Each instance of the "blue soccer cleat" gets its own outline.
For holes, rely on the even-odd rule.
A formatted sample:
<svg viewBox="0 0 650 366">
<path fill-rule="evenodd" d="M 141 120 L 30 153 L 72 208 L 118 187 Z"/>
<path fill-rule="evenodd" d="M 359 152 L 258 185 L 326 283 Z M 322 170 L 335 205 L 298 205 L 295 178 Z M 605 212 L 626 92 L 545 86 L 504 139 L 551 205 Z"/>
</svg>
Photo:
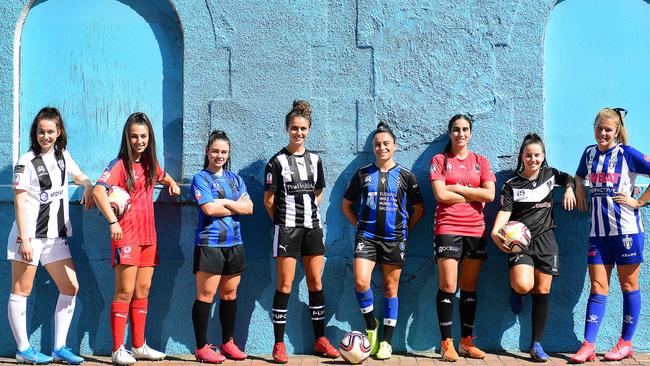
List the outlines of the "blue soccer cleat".
<svg viewBox="0 0 650 366">
<path fill-rule="evenodd" d="M 30 346 L 29 348 L 23 351 L 17 351 L 15 357 L 17 363 L 22 364 L 26 363 L 31 364 L 48 364 L 53 361 L 52 357 L 46 355 L 36 351 Z"/>
<path fill-rule="evenodd" d="M 533 342 L 531 345 L 530 351 L 530 355 L 533 361 L 538 362 L 547 362 L 550 358 L 544 351 L 540 343 L 538 342 Z"/>
<path fill-rule="evenodd" d="M 522 311 L 524 303 L 524 297 L 513 290 L 511 290 L 510 301 L 510 307 L 512 311 L 514 314 L 518 314 Z"/>
<path fill-rule="evenodd" d="M 66 346 L 62 346 L 59 350 L 54 350 L 52 353 L 52 357 L 55 362 L 65 363 L 73 365 L 77 365 L 84 362 L 84 358 L 74 354 L 70 348 Z"/>
</svg>

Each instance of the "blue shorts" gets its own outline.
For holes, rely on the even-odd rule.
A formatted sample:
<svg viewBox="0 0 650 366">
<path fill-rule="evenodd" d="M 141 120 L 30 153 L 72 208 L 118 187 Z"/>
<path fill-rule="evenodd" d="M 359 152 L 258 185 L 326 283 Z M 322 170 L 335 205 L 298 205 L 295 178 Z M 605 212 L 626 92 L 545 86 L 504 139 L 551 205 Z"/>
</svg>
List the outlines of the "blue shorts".
<svg viewBox="0 0 650 366">
<path fill-rule="evenodd" d="M 629 264 L 634 264 L 643 262 L 644 239 L 644 233 L 633 234 L 603 237 L 589 237 L 588 264 L 602 264 L 611 265 L 616 264 L 620 265 Z"/>
</svg>

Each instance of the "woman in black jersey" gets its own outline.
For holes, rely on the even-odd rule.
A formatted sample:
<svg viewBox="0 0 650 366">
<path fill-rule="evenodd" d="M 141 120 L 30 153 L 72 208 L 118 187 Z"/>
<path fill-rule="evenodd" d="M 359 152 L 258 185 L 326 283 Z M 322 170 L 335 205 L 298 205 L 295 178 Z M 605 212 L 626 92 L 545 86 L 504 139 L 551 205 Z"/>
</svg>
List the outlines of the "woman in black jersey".
<svg viewBox="0 0 650 366">
<path fill-rule="evenodd" d="M 337 358 L 340 354 L 330 343 L 324 335 L 325 304 L 321 280 L 325 252 L 319 208 L 322 198 L 322 191 L 325 186 L 324 175 L 321 159 L 318 155 L 306 149 L 304 144 L 309 134 L 311 126 L 311 108 L 308 102 L 296 100 L 293 104 L 293 109 L 285 116 L 285 128 L 289 135 L 289 144 L 271 158 L 265 169 L 265 184 L 264 205 L 274 224 L 273 254 L 276 259 L 277 286 L 273 302 L 272 316 L 275 340 L 272 355 L 275 363 L 288 363 L 288 358 L 284 342 L 284 335 L 287 318 L 287 309 L 298 256 L 302 257 L 309 294 L 309 307 L 315 335 L 314 352 L 328 358 Z"/>
<path fill-rule="evenodd" d="M 532 338 L 530 350 L 531 357 L 534 361 L 543 362 L 550 360 L 540 344 L 542 339 L 548 315 L 549 299 L 553 276 L 559 276 L 559 266 L 558 249 L 553 230 L 555 226 L 552 209 L 554 186 L 561 186 L 565 188 L 563 207 L 567 210 L 572 210 L 575 205 L 574 182 L 572 176 L 547 166 L 544 143 L 537 134 L 527 134 L 521 144 L 516 172 L 504 185 L 501 197 L 501 208 L 496 217 L 491 236 L 498 248 L 509 255 L 511 295 L 510 303 L 512 311 L 516 314 L 521 312 L 523 305 L 523 296 L 532 293 Z M 509 220 L 518 221 L 524 224 L 529 228 L 531 235 L 530 245 L 521 252 L 516 254 L 510 252 L 510 248 L 499 231 Z"/>
<path fill-rule="evenodd" d="M 397 295 L 400 276 L 406 252 L 408 231 L 424 216 L 423 199 L 416 179 L 412 172 L 397 164 L 393 159 L 396 146 L 396 137 L 387 124 L 380 122 L 375 130 L 373 138 L 373 149 L 376 159 L 374 163 L 358 170 L 352 179 L 347 189 L 342 202 L 342 211 L 351 224 L 356 227 L 354 258 L 353 264 L 355 280 L 355 288 L 357 300 L 366 322 L 366 332 L 371 345 L 371 354 L 376 355 L 377 359 L 389 359 L 392 354 L 391 338 L 396 325 L 399 303 Z M 380 344 L 378 337 L 379 324 L 373 313 L 373 294 L 370 285 L 372 273 L 377 261 L 381 266 L 384 301 L 383 338 Z M 361 203 L 358 215 L 353 211 L 353 206 L 360 199 Z M 412 206 L 412 214 L 408 213 L 407 204 Z"/>
</svg>

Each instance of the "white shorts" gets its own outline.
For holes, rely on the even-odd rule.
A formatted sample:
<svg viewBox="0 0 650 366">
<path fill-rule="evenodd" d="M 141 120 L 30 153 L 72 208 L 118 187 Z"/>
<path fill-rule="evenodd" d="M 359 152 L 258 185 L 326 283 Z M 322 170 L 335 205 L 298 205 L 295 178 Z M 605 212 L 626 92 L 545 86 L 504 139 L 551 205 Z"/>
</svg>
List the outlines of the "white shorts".
<svg viewBox="0 0 650 366">
<path fill-rule="evenodd" d="M 72 257 L 65 238 L 34 238 L 30 240 L 32 246 L 33 254 L 32 262 L 28 262 L 24 261 L 18 250 L 17 236 L 10 235 L 7 246 L 7 259 L 10 260 L 22 262 L 37 266 L 39 262 L 44 266 L 51 263 Z"/>
</svg>

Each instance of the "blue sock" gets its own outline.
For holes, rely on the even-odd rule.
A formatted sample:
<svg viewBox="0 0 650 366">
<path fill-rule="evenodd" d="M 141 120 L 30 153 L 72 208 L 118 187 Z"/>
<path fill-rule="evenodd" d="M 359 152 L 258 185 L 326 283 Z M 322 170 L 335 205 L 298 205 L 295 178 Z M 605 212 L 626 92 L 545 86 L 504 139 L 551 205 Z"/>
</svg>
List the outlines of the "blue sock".
<svg viewBox="0 0 650 366">
<path fill-rule="evenodd" d="M 384 324 L 383 328 L 384 332 L 383 340 L 390 344 L 392 339 L 392 335 L 396 325 L 398 315 L 399 301 L 397 297 L 393 298 L 384 298 Z"/>
<path fill-rule="evenodd" d="M 631 341 L 635 331 L 640 313 L 641 307 L 641 294 L 639 290 L 628 292 L 623 292 L 623 315 L 622 338 L 625 341 Z"/>
<path fill-rule="evenodd" d="M 607 296 L 598 294 L 590 294 L 588 301 L 585 324 L 585 340 L 591 343 L 595 342 L 604 313 L 605 313 Z"/>
<path fill-rule="evenodd" d="M 361 292 L 355 291 L 359 307 L 364 317 L 366 324 L 366 329 L 375 329 L 376 323 L 374 316 L 374 300 L 373 296 L 372 289 L 365 290 L 367 291 Z"/>
</svg>

